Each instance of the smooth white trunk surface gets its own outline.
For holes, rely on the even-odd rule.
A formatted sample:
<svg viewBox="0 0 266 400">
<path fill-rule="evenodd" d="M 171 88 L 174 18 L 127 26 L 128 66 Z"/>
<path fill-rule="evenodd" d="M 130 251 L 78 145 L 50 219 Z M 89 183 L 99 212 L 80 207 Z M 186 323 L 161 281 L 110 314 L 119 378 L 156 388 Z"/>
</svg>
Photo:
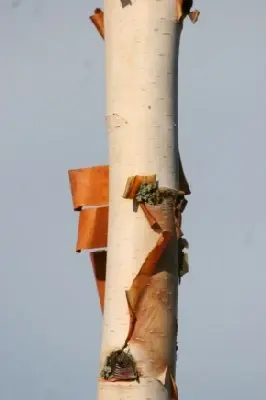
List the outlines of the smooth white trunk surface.
<svg viewBox="0 0 266 400">
<path fill-rule="evenodd" d="M 113 350 L 122 347 L 128 332 L 129 322 L 129 312 L 125 294 L 125 290 L 129 289 L 145 258 L 154 246 L 159 236 L 151 229 L 141 210 L 133 212 L 133 202 L 122 198 L 128 176 L 134 175 L 147 175 L 156 174 L 161 187 L 177 188 L 178 183 L 177 164 L 177 130 L 175 122 L 176 90 L 175 85 L 176 77 L 175 60 L 178 50 L 179 36 L 182 29 L 175 24 L 176 12 L 176 2 L 172 0 L 138 0 L 123 8 L 119 0 L 106 0 L 104 5 L 105 21 L 106 73 L 107 97 L 107 124 L 109 144 L 110 170 L 110 200 L 107 269 L 101 362 L 102 367 L 107 355 Z M 149 364 L 153 362 L 149 354 L 140 354 L 136 344 L 129 345 L 133 355 L 146 376 L 138 382 L 116 382 L 100 381 L 98 400 L 166 400 L 170 398 L 167 388 L 154 377 L 150 376 Z M 172 279 L 171 303 L 172 317 L 174 322 L 177 315 L 177 250 L 175 242 L 165 253 L 161 262 L 168 265 L 171 273 L 165 273 L 163 266 L 161 274 L 166 279 Z M 171 371 L 175 374 L 175 335 L 173 331 L 173 322 L 168 337 L 163 336 L 158 346 L 158 351 L 166 352 L 166 358 L 171 358 Z M 141 357 L 149 357 L 143 364 Z"/>
</svg>

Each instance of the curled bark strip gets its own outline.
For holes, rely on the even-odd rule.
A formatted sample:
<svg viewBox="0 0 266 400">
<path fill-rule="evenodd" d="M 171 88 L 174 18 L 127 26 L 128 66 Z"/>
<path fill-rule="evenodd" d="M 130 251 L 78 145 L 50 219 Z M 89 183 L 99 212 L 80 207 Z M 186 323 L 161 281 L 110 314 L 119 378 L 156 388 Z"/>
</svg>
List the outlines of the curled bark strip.
<svg viewBox="0 0 266 400">
<path fill-rule="evenodd" d="M 193 11 L 189 13 L 189 17 L 192 23 L 195 24 L 198 20 L 200 13 L 200 11 L 196 10 Z"/>
<path fill-rule="evenodd" d="M 99 8 L 97 8 L 94 10 L 94 14 L 89 17 L 91 21 L 95 26 L 98 31 L 103 39 L 104 39 L 104 15 L 103 11 Z"/>
<path fill-rule="evenodd" d="M 68 171 L 69 177 L 70 185 L 74 210 L 76 211 L 80 210 L 84 206 L 104 206 L 108 204 L 109 200 L 109 166 L 97 166 L 89 168 L 84 168 L 72 170 Z"/>
<path fill-rule="evenodd" d="M 107 251 L 97 251 L 95 252 L 91 252 L 90 254 L 90 258 L 92 265 L 96 282 L 99 296 L 101 309 L 103 314 L 104 308 L 104 301 L 105 289 L 106 271 L 106 267 Z"/>
<path fill-rule="evenodd" d="M 96 208 L 92 208 L 84 209 L 80 211 L 78 232 L 78 238 L 77 242 L 76 251 L 79 252 L 82 250 L 90 250 L 99 248 L 103 248 L 107 247 L 107 239 L 108 219 L 108 215 L 109 207 L 100 207 Z"/>
<path fill-rule="evenodd" d="M 192 23 L 193 23 L 197 22 L 200 12 L 197 10 L 196 10 L 192 12 L 190 11 L 192 7 L 193 3 L 193 0 L 176 0 L 176 12 L 177 22 L 180 23 L 189 15 L 189 17 Z"/>
</svg>

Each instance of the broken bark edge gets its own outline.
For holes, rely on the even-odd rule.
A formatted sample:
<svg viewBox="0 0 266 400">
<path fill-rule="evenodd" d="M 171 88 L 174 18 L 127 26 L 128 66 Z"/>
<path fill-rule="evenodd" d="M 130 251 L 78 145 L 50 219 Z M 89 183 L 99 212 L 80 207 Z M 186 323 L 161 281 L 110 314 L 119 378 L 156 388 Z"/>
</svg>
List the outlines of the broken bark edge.
<svg viewBox="0 0 266 400">
<path fill-rule="evenodd" d="M 100 373 L 100 377 L 106 381 L 112 382 L 119 381 L 135 381 L 135 380 L 139 382 L 139 374 L 138 374 L 135 361 L 129 349 L 127 350 L 122 349 L 118 350 L 113 350 L 106 358 L 105 363 Z"/>
</svg>

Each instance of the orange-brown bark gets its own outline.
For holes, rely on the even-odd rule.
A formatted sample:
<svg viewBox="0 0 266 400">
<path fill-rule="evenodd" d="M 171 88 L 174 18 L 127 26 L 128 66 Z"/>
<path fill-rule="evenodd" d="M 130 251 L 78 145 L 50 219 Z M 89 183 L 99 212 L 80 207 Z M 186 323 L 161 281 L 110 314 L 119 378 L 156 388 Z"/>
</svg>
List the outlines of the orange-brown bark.
<svg viewBox="0 0 266 400">
<path fill-rule="evenodd" d="M 103 11 L 99 8 L 97 8 L 94 10 L 94 14 L 90 16 L 90 19 L 95 26 L 98 31 L 103 39 L 104 37 L 104 15 Z"/>
</svg>

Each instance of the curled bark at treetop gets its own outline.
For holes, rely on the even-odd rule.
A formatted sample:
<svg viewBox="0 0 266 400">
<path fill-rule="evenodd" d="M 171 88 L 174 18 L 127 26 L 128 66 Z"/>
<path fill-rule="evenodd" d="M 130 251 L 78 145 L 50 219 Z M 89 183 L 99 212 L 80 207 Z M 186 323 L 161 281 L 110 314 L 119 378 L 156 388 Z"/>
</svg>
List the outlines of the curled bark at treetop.
<svg viewBox="0 0 266 400">
<path fill-rule="evenodd" d="M 181 23 L 188 15 L 192 23 L 196 23 L 200 14 L 201 13 L 197 10 L 191 11 L 191 9 L 193 5 L 193 0 L 176 0 L 176 10 L 177 22 Z"/>
<path fill-rule="evenodd" d="M 189 17 L 192 23 L 195 24 L 198 20 L 200 13 L 200 11 L 196 10 L 193 11 L 189 13 Z"/>
<path fill-rule="evenodd" d="M 197 22 L 200 14 L 200 11 L 197 10 L 191 11 L 190 10 L 192 6 L 193 1 L 191 0 L 176 0 L 176 22 L 181 23 L 188 15 L 190 20 L 194 25 Z M 93 15 L 92 14 L 89 18 L 91 21 L 93 23 L 103 39 L 104 39 L 104 13 L 100 8 L 96 8 Z M 130 0 L 126 0 L 125 4 L 123 7 L 127 5 L 132 4 Z"/>
<path fill-rule="evenodd" d="M 99 8 L 97 8 L 94 10 L 94 14 L 89 17 L 92 23 L 93 23 L 103 39 L 104 37 L 104 15 L 103 11 Z"/>
</svg>

